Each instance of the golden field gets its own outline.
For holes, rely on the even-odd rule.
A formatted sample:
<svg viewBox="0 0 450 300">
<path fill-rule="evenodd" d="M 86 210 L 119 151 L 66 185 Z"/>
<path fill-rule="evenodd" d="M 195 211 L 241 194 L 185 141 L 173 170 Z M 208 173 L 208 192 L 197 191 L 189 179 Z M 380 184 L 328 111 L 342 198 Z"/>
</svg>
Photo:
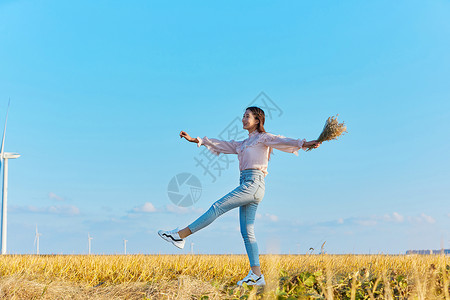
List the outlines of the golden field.
<svg viewBox="0 0 450 300">
<path fill-rule="evenodd" d="M 263 288 L 237 287 L 236 282 L 245 276 L 249 269 L 247 256 L 243 255 L 8 255 L 0 256 L 0 299 L 7 299 L 446 299 L 450 300 L 449 285 L 450 257 L 442 255 L 325 255 L 260 255 L 261 267 L 266 279 L 267 285 Z"/>
</svg>

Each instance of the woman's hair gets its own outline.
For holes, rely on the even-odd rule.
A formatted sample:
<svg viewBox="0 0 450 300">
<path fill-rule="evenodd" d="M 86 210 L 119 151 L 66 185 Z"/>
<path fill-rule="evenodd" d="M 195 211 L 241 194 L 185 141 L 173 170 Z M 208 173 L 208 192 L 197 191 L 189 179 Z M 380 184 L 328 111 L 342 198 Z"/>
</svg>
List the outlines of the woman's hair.
<svg viewBox="0 0 450 300">
<path fill-rule="evenodd" d="M 261 133 L 262 132 L 266 132 L 264 128 L 265 119 L 265 115 L 264 111 L 260 108 L 255 106 L 250 106 L 252 107 L 247 107 L 246 110 L 250 110 L 256 119 L 259 120 L 259 123 L 256 129 Z M 270 160 L 271 155 L 273 152 L 273 148 L 269 146 L 268 160 Z"/>
<path fill-rule="evenodd" d="M 259 123 L 256 129 L 259 131 L 257 132 L 266 132 L 264 128 L 265 119 L 265 115 L 264 111 L 260 108 L 255 106 L 250 106 L 252 107 L 248 107 L 245 109 L 251 111 L 251 112 L 255 118 L 255 119 L 259 120 Z"/>
</svg>

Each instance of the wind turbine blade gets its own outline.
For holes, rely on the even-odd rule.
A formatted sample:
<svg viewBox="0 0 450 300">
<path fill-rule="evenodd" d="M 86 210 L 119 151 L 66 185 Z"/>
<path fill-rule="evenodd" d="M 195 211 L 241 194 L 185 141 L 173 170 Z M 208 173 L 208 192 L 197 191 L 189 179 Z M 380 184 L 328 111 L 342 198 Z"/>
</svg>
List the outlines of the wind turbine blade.
<svg viewBox="0 0 450 300">
<path fill-rule="evenodd" d="M 10 100 L 9 99 L 8 105 L 6 117 L 5 122 L 4 130 L 2 140 L 1 148 L 0 152 L 1 162 L 3 162 L 4 150 L 5 137 L 6 131 L 7 122 L 9 110 L 10 102 Z"/>
</svg>

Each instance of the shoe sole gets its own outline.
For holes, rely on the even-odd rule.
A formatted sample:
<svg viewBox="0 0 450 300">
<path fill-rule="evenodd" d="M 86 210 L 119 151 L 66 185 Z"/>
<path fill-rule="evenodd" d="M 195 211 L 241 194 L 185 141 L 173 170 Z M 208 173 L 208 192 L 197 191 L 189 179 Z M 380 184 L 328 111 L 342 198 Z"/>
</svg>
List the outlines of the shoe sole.
<svg viewBox="0 0 450 300">
<path fill-rule="evenodd" d="M 158 235 L 166 241 L 171 243 L 175 246 L 180 249 L 182 249 L 184 248 L 184 244 L 181 246 L 177 245 L 176 240 L 171 236 L 167 235 L 162 231 L 158 231 Z"/>
<path fill-rule="evenodd" d="M 258 283 L 257 281 L 248 280 L 248 282 L 243 281 L 239 281 L 237 284 L 239 286 L 243 286 L 244 283 L 248 285 L 249 286 L 265 286 L 266 284 L 265 280 L 263 279 L 264 280 L 260 282 L 262 283 Z"/>
</svg>

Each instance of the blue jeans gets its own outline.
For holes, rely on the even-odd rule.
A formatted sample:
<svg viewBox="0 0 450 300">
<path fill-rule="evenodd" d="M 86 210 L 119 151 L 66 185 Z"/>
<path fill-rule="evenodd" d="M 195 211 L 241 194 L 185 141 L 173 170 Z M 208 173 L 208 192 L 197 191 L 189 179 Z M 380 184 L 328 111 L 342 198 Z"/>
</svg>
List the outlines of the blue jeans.
<svg viewBox="0 0 450 300">
<path fill-rule="evenodd" d="M 251 266 L 259 266 L 259 257 L 258 248 L 254 232 L 254 224 L 257 207 L 259 203 L 264 197 L 265 189 L 264 174 L 261 170 L 253 169 L 248 169 L 240 172 L 240 185 L 232 191 L 217 201 L 201 216 L 187 227 L 194 233 L 212 223 L 217 217 L 234 208 L 239 207 L 240 223 L 240 228 L 249 260 Z"/>
</svg>

